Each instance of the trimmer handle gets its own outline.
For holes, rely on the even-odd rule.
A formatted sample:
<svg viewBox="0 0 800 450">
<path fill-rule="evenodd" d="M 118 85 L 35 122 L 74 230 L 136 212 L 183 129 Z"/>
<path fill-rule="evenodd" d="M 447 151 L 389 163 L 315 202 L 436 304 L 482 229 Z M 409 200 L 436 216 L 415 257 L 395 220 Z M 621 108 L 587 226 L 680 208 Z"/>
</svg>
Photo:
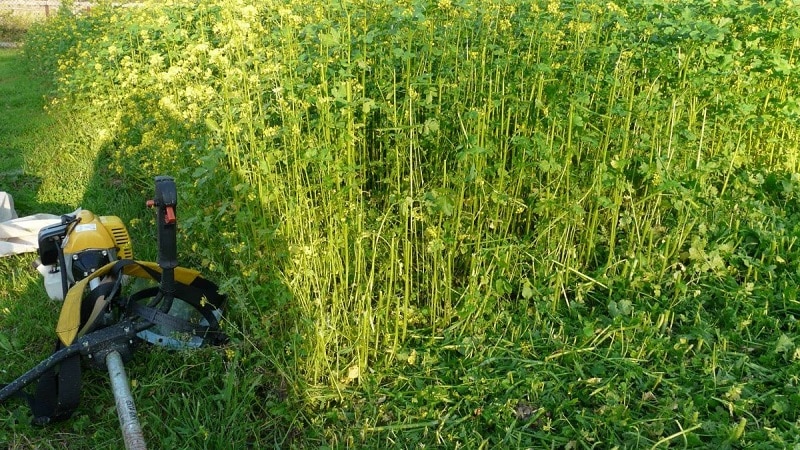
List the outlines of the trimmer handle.
<svg viewBox="0 0 800 450">
<path fill-rule="evenodd" d="M 162 270 L 161 291 L 165 294 L 174 294 L 174 268 L 178 266 L 177 253 L 177 234 L 176 230 L 177 222 L 176 216 L 177 204 L 177 189 L 173 178 L 168 176 L 155 176 L 155 194 L 154 199 L 147 202 L 148 207 L 155 207 L 157 211 L 158 265 Z"/>
</svg>

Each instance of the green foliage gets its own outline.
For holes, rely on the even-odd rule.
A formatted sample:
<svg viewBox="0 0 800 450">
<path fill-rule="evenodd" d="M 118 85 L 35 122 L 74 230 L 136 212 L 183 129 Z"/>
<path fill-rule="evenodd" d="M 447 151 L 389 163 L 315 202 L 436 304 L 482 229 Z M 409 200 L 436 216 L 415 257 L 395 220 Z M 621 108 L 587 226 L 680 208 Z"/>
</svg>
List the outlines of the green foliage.
<svg viewBox="0 0 800 450">
<path fill-rule="evenodd" d="M 232 0 L 154 3 L 135 8 L 99 7 L 80 17 L 62 16 L 31 32 L 26 49 L 56 73 L 59 102 L 79 102 L 104 117 L 112 169 L 128 179 L 147 180 L 156 173 L 174 173 L 181 185 L 182 251 L 221 279 L 233 298 L 234 323 L 241 326 L 242 356 L 269 367 L 287 381 L 295 412 L 276 394 L 256 416 L 280 417 L 284 434 L 305 444 L 405 446 L 440 443 L 455 447 L 658 446 L 681 442 L 688 446 L 787 445 L 796 437 L 797 326 L 798 148 L 800 10 L 790 2 L 731 2 L 426 0 L 313 2 L 267 1 L 255 6 Z"/>
</svg>

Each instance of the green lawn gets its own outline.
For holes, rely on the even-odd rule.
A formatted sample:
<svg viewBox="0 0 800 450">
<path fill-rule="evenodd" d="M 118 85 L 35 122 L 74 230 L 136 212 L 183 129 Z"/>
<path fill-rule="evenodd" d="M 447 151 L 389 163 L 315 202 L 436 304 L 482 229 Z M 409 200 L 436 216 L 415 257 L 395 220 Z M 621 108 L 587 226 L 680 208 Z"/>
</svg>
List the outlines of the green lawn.
<svg viewBox="0 0 800 450">
<path fill-rule="evenodd" d="M 43 136 L 54 123 L 43 111 L 44 101 L 44 90 L 38 82 L 30 80 L 30 76 L 25 69 L 26 61 L 19 50 L 0 50 L 0 125 L 0 132 L 3 138 L 0 142 L 0 188 L 15 195 L 17 206 L 21 213 L 31 212 L 36 200 L 38 180 L 35 176 L 25 175 L 25 162 L 27 155 L 32 154 L 37 150 Z"/>
</svg>

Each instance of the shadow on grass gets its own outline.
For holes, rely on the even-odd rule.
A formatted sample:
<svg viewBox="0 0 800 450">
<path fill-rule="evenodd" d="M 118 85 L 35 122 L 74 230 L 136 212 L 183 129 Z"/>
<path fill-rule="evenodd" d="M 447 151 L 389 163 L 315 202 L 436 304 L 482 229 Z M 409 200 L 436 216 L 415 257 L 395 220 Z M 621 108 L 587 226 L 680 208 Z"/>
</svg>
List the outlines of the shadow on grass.
<svg viewBox="0 0 800 450">
<path fill-rule="evenodd" d="M 258 317 L 249 317 L 258 308 L 248 304 L 247 289 L 238 281 L 230 286 L 230 346 L 175 352 L 142 345 L 126 365 L 146 439 L 156 448 L 213 448 L 285 446 L 298 434 L 293 413 L 287 402 L 288 381 L 273 370 L 268 352 L 255 347 L 269 340 L 270 347 L 283 349 L 285 336 L 264 336 L 251 339 L 250 332 L 260 324 Z M 36 107 L 17 97 L 12 105 L 0 106 L 0 118 L 15 114 L 16 108 L 27 105 L 27 126 L 17 123 L 0 130 L 0 142 L 7 136 L 22 136 L 21 144 L 0 145 L 0 188 L 13 194 L 20 215 L 42 212 L 62 215 L 81 207 L 100 215 L 119 215 L 130 233 L 135 259 L 156 261 L 157 249 L 154 214 L 144 204 L 153 194 L 152 180 L 133 179 L 109 169 L 111 149 L 93 142 L 92 124 L 52 119 L 41 110 L 44 91 L 41 85 L 27 93 L 27 99 L 40 99 Z M 61 304 L 48 299 L 40 277 L 33 267 L 35 253 L 0 259 L 0 348 L 5 356 L 0 382 L 9 382 L 26 372 L 54 350 L 55 328 Z M 122 448 L 122 441 L 108 378 L 104 371 L 91 370 L 84 364 L 81 405 L 70 420 L 43 428 L 31 427 L 28 406 L 15 400 L 0 406 L 0 448 Z M 181 191 L 190 187 L 178 179 L 179 262 L 188 268 L 200 263 L 180 235 L 181 212 L 206 206 L 181 204 Z M 261 293 L 289 292 L 273 275 L 270 287 L 259 286 Z M 17 68 L 25 68 L 22 54 L 15 54 Z M 23 84 L 17 75 L 4 79 Z M 0 66 L 0 76 L 14 72 Z M 263 300 L 260 308 L 270 308 L 270 301 Z M 220 261 L 226 261 L 231 255 L 221 255 Z M 225 254 L 223 245 L 214 248 Z M 211 278 L 220 285 L 227 281 Z M 87 128 L 76 133 L 74 127 Z M 66 143 L 62 139 L 76 139 Z"/>
<path fill-rule="evenodd" d="M 71 212 L 76 209 L 67 204 L 56 202 L 41 202 L 37 200 L 37 194 L 42 183 L 41 177 L 19 171 L 0 173 L 0 190 L 11 193 L 14 199 L 15 209 L 20 217 L 41 213 L 46 213 L 59 215 Z"/>
</svg>

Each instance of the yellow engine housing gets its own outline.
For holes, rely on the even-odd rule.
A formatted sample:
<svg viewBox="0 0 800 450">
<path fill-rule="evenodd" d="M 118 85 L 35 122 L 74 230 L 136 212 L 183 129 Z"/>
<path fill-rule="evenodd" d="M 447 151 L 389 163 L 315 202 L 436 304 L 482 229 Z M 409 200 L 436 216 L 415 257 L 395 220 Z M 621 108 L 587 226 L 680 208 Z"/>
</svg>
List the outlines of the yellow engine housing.
<svg viewBox="0 0 800 450">
<path fill-rule="evenodd" d="M 81 210 L 77 216 L 78 220 L 69 231 L 63 243 L 63 250 L 65 255 L 71 255 L 87 250 L 106 250 L 113 251 L 115 257 L 119 259 L 129 259 L 133 257 L 130 238 L 127 230 L 121 219 L 116 216 L 97 216 L 87 210 Z"/>
</svg>

